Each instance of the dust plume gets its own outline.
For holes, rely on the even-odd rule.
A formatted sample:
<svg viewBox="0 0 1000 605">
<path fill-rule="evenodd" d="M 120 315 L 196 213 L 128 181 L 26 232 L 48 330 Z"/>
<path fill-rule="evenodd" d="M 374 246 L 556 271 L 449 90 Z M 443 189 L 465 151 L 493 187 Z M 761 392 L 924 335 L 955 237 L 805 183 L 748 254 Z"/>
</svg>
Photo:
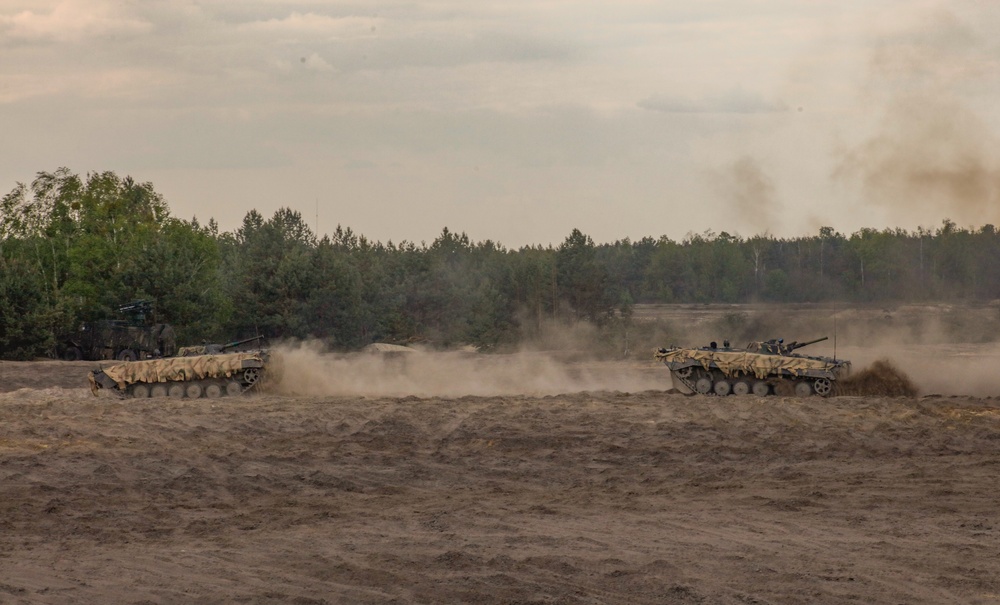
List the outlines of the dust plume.
<svg viewBox="0 0 1000 605">
<path fill-rule="evenodd" d="M 508 354 L 486 354 L 455 352 L 414 352 L 388 355 L 370 353 L 338 354 L 325 351 L 319 343 L 309 342 L 277 348 L 282 360 L 282 377 L 273 392 L 284 395 L 309 396 L 433 397 L 520 395 L 549 395 L 586 391 L 625 391 L 662 390 L 670 387 L 669 375 L 661 369 L 650 371 L 650 361 L 627 363 L 568 362 L 559 360 L 552 354 L 524 352 Z"/>
<path fill-rule="evenodd" d="M 1000 303 L 986 304 L 898 304 L 885 306 L 829 304 L 773 305 L 648 305 L 636 309 L 634 332 L 637 348 L 674 345 L 700 347 L 714 341 L 721 343 L 727 339 L 736 347 L 743 347 L 750 341 L 782 338 L 787 342 L 813 340 L 824 336 L 829 338 L 798 350 L 801 354 L 850 360 L 857 372 L 881 360 L 888 360 L 901 372 L 906 374 L 920 393 L 988 397 L 1000 396 L 1000 341 Z"/>
<path fill-rule="evenodd" d="M 835 395 L 879 396 L 888 397 L 912 397 L 918 394 L 917 388 L 906 374 L 900 370 L 889 359 L 881 359 L 876 361 L 869 366 L 843 379 L 836 381 Z"/>
<path fill-rule="evenodd" d="M 773 182 L 763 170 L 758 161 L 748 156 L 744 156 L 718 174 L 715 185 L 722 197 L 731 202 L 727 207 L 736 213 L 740 224 L 745 226 L 745 234 L 765 232 L 772 228 L 777 222 L 779 208 Z"/>
<path fill-rule="evenodd" d="M 953 99 L 910 97 L 894 99 L 887 111 L 879 133 L 846 154 L 836 174 L 860 178 L 866 199 L 900 212 L 910 212 L 923 219 L 953 217 L 964 222 L 993 223 L 1000 222 L 1000 147 L 996 138 L 976 115 Z"/>
<path fill-rule="evenodd" d="M 990 87 L 996 76 L 997 62 L 974 27 L 987 27 L 983 23 L 969 25 L 949 10 L 943 8 L 923 13 L 917 21 L 894 25 L 894 31 L 882 31 L 873 42 L 870 63 L 870 79 L 865 90 L 865 102 L 885 108 L 874 133 L 867 139 L 842 152 L 834 177 L 859 182 L 866 200 L 894 211 L 895 215 L 936 222 L 946 217 L 977 224 L 1000 221 L 1000 140 L 973 107 L 972 100 Z"/>
</svg>

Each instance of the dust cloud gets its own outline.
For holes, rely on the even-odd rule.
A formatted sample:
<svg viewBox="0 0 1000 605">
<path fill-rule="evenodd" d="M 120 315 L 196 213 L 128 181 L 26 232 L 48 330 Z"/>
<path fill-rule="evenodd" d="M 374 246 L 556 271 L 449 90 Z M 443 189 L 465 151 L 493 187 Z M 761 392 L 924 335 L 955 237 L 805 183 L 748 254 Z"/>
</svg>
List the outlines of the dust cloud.
<svg viewBox="0 0 1000 605">
<path fill-rule="evenodd" d="M 728 339 L 737 348 L 751 341 L 775 338 L 802 342 L 824 337 L 828 339 L 799 349 L 800 354 L 851 360 L 855 374 L 872 368 L 879 360 L 887 360 L 901 373 L 909 377 L 920 395 L 932 394 L 989 397 L 1000 396 L 1000 344 L 995 340 L 1000 333 L 1000 302 L 986 304 L 904 304 L 881 306 L 818 304 L 786 305 L 653 305 L 637 308 L 633 330 L 637 344 L 649 348 L 672 345 L 698 347 Z"/>
<path fill-rule="evenodd" d="M 766 232 L 778 222 L 778 213 L 781 209 L 776 197 L 774 183 L 764 171 L 759 162 L 752 157 L 744 156 L 717 175 L 716 186 L 723 198 L 732 202 L 726 207 L 735 212 L 740 220 L 740 224 L 755 232 Z"/>
<path fill-rule="evenodd" d="M 920 395 L 936 395 L 990 397 L 1000 397 L 1000 344 L 945 344 L 894 346 L 885 344 L 872 348 L 844 347 L 842 356 L 851 359 L 855 368 L 864 368 L 874 364 L 880 359 L 890 359 L 893 365 L 910 377 Z"/>
<path fill-rule="evenodd" d="M 282 367 L 280 381 L 271 388 L 275 394 L 295 396 L 444 397 L 522 395 L 542 396 L 587 391 L 614 391 L 633 392 L 671 388 L 669 376 L 662 366 L 655 367 L 651 358 L 630 362 L 606 362 L 564 361 L 552 353 L 524 352 L 505 354 L 485 354 L 458 352 L 415 352 L 390 354 L 366 353 L 340 354 L 328 352 L 316 341 L 277 347 Z"/>
<path fill-rule="evenodd" d="M 992 339 L 1000 332 L 1000 306 L 996 303 L 980 305 L 920 304 L 890 306 L 789 305 L 639 305 L 629 331 L 629 356 L 608 333 L 548 329 L 544 350 L 497 353 L 419 351 L 401 354 L 332 353 L 316 341 L 280 346 L 285 376 L 276 387 L 276 393 L 295 396 L 446 397 L 524 395 L 551 395 L 589 391 L 663 391 L 672 387 L 667 370 L 652 358 L 656 348 L 673 345 L 695 347 L 728 340 L 737 348 L 751 341 L 782 337 L 787 342 L 829 338 L 798 350 L 801 354 L 851 360 L 856 380 L 847 394 L 879 396 L 945 395 L 950 396 L 1000 397 L 1000 344 Z"/>
<path fill-rule="evenodd" d="M 842 395 L 874 396 L 889 397 L 912 397 L 918 395 L 918 390 L 909 377 L 901 371 L 890 361 L 886 359 L 876 361 L 869 366 L 841 380 L 837 380 L 835 394 Z"/>
<path fill-rule="evenodd" d="M 895 215 L 936 222 L 946 217 L 976 224 L 1000 221 L 1000 140 L 974 107 L 975 91 L 990 85 L 996 74 L 996 61 L 980 30 L 989 27 L 982 23 L 971 23 L 949 10 L 942 8 L 922 12 L 916 20 L 899 22 L 877 34 L 872 41 L 869 79 L 862 92 L 867 103 L 885 108 L 880 121 L 869 138 L 843 150 L 834 178 L 858 181 L 867 200 L 892 210 Z"/>
</svg>

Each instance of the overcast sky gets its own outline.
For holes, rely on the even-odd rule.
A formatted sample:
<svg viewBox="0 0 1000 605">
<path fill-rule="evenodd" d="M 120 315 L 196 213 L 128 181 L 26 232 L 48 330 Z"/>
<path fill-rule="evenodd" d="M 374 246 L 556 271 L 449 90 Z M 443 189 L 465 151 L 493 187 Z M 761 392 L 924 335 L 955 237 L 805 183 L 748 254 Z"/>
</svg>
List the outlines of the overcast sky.
<svg viewBox="0 0 1000 605">
<path fill-rule="evenodd" d="M 827 225 L 847 234 L 863 227 L 937 227 L 946 216 L 962 226 L 1000 225 L 1000 2 L 989 0 L 706 0 L 343 2 L 262 0 L 0 1 L 0 194 L 62 165 L 80 174 L 108 170 L 152 183 L 179 218 L 216 219 L 223 230 L 235 230 L 251 208 L 269 217 L 281 206 L 298 210 L 321 235 L 341 224 L 377 241 L 432 241 L 444 227 L 511 246 L 559 244 L 576 227 L 599 242 L 720 231 L 739 234 L 808 235 Z"/>
</svg>

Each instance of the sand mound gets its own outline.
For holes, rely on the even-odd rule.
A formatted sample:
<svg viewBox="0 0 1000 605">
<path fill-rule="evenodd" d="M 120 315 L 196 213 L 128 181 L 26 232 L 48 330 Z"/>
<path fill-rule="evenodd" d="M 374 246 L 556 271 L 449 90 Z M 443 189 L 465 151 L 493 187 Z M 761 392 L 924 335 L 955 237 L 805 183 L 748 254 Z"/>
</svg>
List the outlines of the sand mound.
<svg viewBox="0 0 1000 605">
<path fill-rule="evenodd" d="M 836 395 L 842 395 L 898 397 L 915 397 L 918 393 L 918 389 L 907 375 L 886 358 L 874 362 L 868 367 L 863 369 L 847 378 L 837 382 Z"/>
</svg>

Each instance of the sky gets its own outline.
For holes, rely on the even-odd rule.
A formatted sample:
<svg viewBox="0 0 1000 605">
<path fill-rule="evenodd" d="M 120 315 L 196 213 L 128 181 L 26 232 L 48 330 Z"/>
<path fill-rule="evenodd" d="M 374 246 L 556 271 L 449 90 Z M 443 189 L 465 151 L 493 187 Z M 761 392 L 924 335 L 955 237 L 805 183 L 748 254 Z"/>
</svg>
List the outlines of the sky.
<svg viewBox="0 0 1000 605">
<path fill-rule="evenodd" d="M 341 225 L 376 241 L 432 242 L 444 228 L 507 246 L 558 245 L 576 228 L 599 243 L 709 233 L 787 237 L 816 234 L 823 225 L 847 234 L 862 228 L 938 228 L 946 217 L 966 228 L 1000 223 L 1000 36 L 1000 3 L 989 0 L 659 0 L 542 0 L 395 2 L 126 0 L 0 1 L 0 195 L 43 172 L 65 167 L 78 174 L 109 171 L 153 185 L 179 219 L 216 220 L 223 231 L 236 230 L 250 209 L 269 217 L 280 208 L 296 209 L 320 236 Z"/>
</svg>

